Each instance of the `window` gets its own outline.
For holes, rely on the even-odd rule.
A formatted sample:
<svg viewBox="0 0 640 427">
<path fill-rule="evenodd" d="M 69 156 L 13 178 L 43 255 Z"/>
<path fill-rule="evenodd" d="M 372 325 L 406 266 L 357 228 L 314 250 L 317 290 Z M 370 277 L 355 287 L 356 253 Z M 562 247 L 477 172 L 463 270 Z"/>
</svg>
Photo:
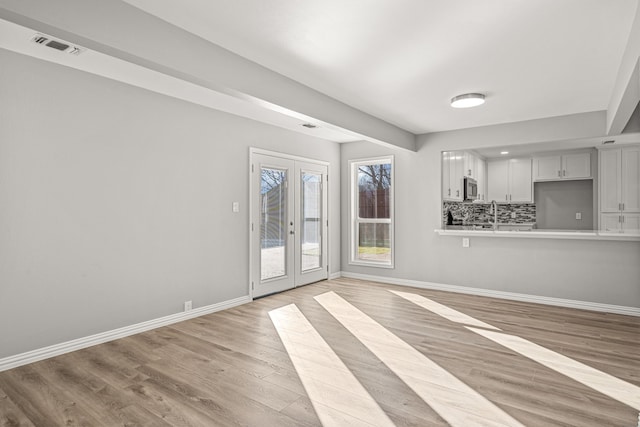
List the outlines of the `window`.
<svg viewBox="0 0 640 427">
<path fill-rule="evenodd" d="M 350 162 L 351 178 L 351 263 L 385 267 L 393 267 L 393 157 L 371 159 Z"/>
</svg>

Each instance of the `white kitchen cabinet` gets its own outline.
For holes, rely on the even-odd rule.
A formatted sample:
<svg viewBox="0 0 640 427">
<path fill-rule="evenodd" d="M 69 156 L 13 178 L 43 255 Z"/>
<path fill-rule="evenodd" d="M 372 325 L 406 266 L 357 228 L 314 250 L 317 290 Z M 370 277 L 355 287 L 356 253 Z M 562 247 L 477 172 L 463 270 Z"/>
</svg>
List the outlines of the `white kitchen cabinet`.
<svg viewBox="0 0 640 427">
<path fill-rule="evenodd" d="M 592 177 L 591 170 L 591 155 L 590 151 L 585 153 L 580 153 L 562 154 L 562 175 L 563 179 L 587 179 Z"/>
<path fill-rule="evenodd" d="M 600 229 L 603 231 L 632 233 L 640 233 L 640 214 L 601 213 L 601 224 Z"/>
<path fill-rule="evenodd" d="M 476 158 L 476 177 L 478 192 L 478 201 L 487 201 L 487 181 L 486 177 L 487 175 L 487 171 L 486 161 L 480 158 Z"/>
<path fill-rule="evenodd" d="M 516 158 L 505 160 L 496 160 L 487 162 L 487 201 L 495 200 L 499 203 L 533 203 L 532 178 L 532 160 L 529 158 Z"/>
<path fill-rule="evenodd" d="M 620 148 L 601 150 L 599 154 L 600 207 L 600 229 L 604 230 L 628 232 L 638 232 L 640 228 L 640 145 Z"/>
<path fill-rule="evenodd" d="M 487 201 L 507 202 L 509 193 L 508 178 L 509 180 L 508 160 L 501 160 L 497 161 L 487 161 Z"/>
<path fill-rule="evenodd" d="M 442 188 L 443 200 L 450 201 L 463 201 L 463 190 L 462 186 L 463 180 L 464 156 L 464 152 L 453 151 L 448 152 L 443 152 L 442 161 Z"/>
<path fill-rule="evenodd" d="M 531 159 L 509 159 L 509 188 L 510 192 L 509 197 L 509 202 L 516 203 L 530 203 L 533 201 L 532 178 L 532 163 Z"/>
<path fill-rule="evenodd" d="M 580 153 L 572 153 L 566 154 L 534 157 L 533 162 L 533 177 L 534 181 L 551 181 L 573 179 L 587 179 L 591 178 L 591 152 L 582 152 Z"/>
<path fill-rule="evenodd" d="M 640 146 L 624 147 L 626 148 L 600 150 L 600 211 L 607 213 L 621 212 L 622 213 L 640 213 Z"/>
<path fill-rule="evenodd" d="M 600 205 L 600 211 L 606 213 L 617 212 L 621 212 L 622 186 L 622 171 L 621 173 L 622 164 L 621 159 L 622 153 L 621 149 L 600 151 L 599 156 Z"/>
<path fill-rule="evenodd" d="M 469 177 L 477 179 L 477 162 L 478 158 L 473 154 L 469 152 L 464 152 L 464 169 L 463 173 L 464 177 Z"/>
<path fill-rule="evenodd" d="M 554 180 L 561 179 L 561 173 L 562 163 L 561 156 L 557 155 L 551 156 L 535 157 L 533 160 L 533 176 L 535 181 L 548 180 Z"/>
<path fill-rule="evenodd" d="M 622 155 L 621 159 L 622 163 L 621 177 L 622 189 L 622 209 L 624 213 L 634 212 L 640 214 L 640 146 L 622 150 Z"/>
</svg>

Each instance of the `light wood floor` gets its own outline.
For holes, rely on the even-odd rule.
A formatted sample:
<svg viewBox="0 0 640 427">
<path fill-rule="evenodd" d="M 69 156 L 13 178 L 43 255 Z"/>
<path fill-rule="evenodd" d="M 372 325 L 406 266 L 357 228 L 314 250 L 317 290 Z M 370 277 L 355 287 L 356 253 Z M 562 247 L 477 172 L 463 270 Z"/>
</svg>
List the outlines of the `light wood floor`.
<svg viewBox="0 0 640 427">
<path fill-rule="evenodd" d="M 312 297 L 331 290 L 480 394 L 525 426 L 636 427 L 638 411 L 513 351 L 387 291 L 392 290 L 416 293 L 501 329 L 506 334 L 515 335 L 640 387 L 640 318 L 569 309 L 435 291 L 431 291 L 338 278 L 257 300 L 248 304 L 0 373 L 0 426 L 261 426 L 320 426 L 320 422 L 270 318 L 268 312 L 293 302 L 396 426 L 448 426 L 447 422 L 411 389 Z"/>
</svg>

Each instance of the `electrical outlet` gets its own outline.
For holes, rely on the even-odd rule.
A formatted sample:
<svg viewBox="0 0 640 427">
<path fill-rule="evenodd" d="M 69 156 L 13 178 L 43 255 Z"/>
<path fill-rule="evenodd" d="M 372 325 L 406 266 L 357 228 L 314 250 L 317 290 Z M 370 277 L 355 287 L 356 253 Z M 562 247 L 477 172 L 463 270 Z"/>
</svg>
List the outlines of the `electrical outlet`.
<svg viewBox="0 0 640 427">
<path fill-rule="evenodd" d="M 581 220 L 582 219 L 581 214 L 581 212 L 577 212 L 575 215 L 575 219 L 577 220 Z"/>
<path fill-rule="evenodd" d="M 462 241 L 462 247 L 467 248 L 470 246 L 470 239 L 468 238 L 463 238 Z"/>
<path fill-rule="evenodd" d="M 232 212 L 237 213 L 239 212 L 239 202 L 233 202 L 232 205 Z"/>
<path fill-rule="evenodd" d="M 516 214 L 517 213 L 513 212 L 511 214 L 511 219 L 516 219 Z"/>
<path fill-rule="evenodd" d="M 192 310 L 192 301 L 187 301 L 185 302 L 184 303 L 184 312 Z"/>
</svg>

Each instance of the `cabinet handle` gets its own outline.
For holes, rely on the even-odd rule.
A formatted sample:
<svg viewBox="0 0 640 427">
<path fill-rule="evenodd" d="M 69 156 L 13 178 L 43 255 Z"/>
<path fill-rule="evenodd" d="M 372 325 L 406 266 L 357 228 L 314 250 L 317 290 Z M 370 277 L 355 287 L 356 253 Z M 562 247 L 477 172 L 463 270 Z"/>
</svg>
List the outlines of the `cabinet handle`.
<svg viewBox="0 0 640 427">
<path fill-rule="evenodd" d="M 451 189 L 448 189 L 448 196 L 451 196 Z"/>
<path fill-rule="evenodd" d="M 509 195 L 509 201 L 513 200 L 512 199 L 512 195 Z"/>
<path fill-rule="evenodd" d="M 623 201 L 622 206 L 622 211 L 626 210 L 625 209 L 625 204 Z"/>
<path fill-rule="evenodd" d="M 563 176 L 566 176 L 566 170 L 563 170 Z"/>
<path fill-rule="evenodd" d="M 457 190 L 456 195 L 456 197 L 459 197 L 460 195 L 460 190 Z"/>
<path fill-rule="evenodd" d="M 468 175 L 471 176 L 471 169 L 468 170 Z"/>
<path fill-rule="evenodd" d="M 561 175 L 561 171 L 559 169 L 558 171 L 558 177 L 562 176 Z"/>
</svg>

